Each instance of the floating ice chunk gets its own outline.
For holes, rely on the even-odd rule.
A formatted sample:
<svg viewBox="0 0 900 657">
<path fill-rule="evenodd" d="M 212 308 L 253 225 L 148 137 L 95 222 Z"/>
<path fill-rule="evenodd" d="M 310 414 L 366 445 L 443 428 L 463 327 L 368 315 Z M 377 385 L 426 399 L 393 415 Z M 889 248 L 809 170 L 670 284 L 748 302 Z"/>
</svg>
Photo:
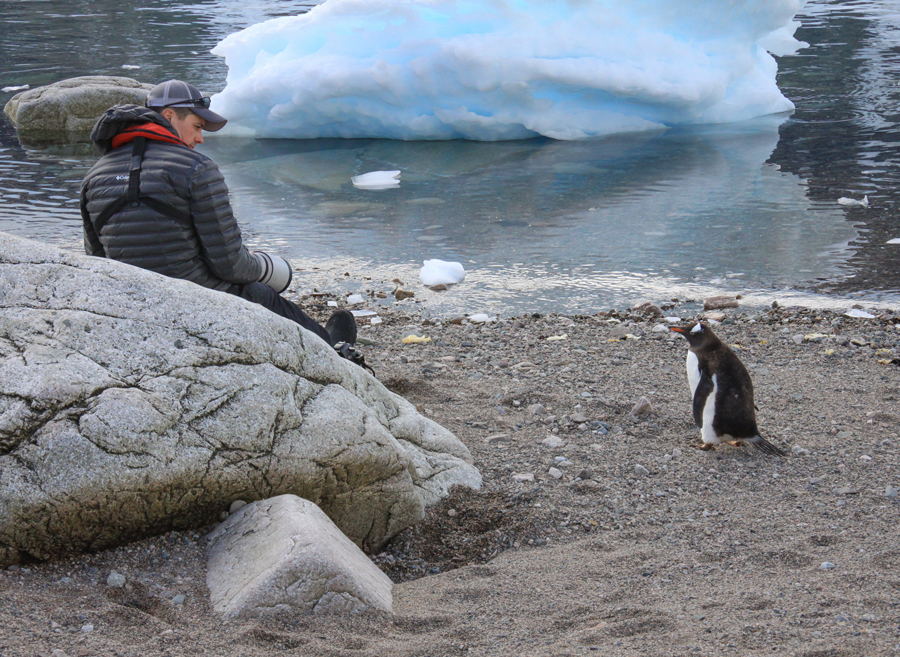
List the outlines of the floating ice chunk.
<svg viewBox="0 0 900 657">
<path fill-rule="evenodd" d="M 398 170 L 394 171 L 375 171 L 352 177 L 351 180 L 354 186 L 360 189 L 373 190 L 387 189 L 399 186 L 400 182 L 399 179 L 401 171 Z"/>
<path fill-rule="evenodd" d="M 26 84 L 26 85 L 15 86 L 11 86 L 3 87 L 0 91 L 5 92 L 15 92 L 29 89 L 30 85 Z"/>
<path fill-rule="evenodd" d="M 868 197 L 866 194 L 862 200 L 858 200 L 846 197 L 839 198 L 837 202 L 841 205 L 847 206 L 858 207 L 868 207 L 869 203 Z"/>
<path fill-rule="evenodd" d="M 900 238 L 894 238 L 887 241 L 887 244 L 900 244 Z"/>
<path fill-rule="evenodd" d="M 491 322 L 496 320 L 496 317 L 493 317 L 485 313 L 475 313 L 477 314 L 470 315 L 467 319 L 472 323 L 478 324 L 483 323 Z"/>
<path fill-rule="evenodd" d="M 437 259 L 431 259 L 423 262 L 423 266 L 420 275 L 420 280 L 424 286 L 449 285 L 461 282 L 464 278 L 466 273 L 461 263 L 444 261 Z"/>
<path fill-rule="evenodd" d="M 136 70 L 141 68 L 141 66 L 135 65 L 128 65 L 126 64 L 121 66 L 122 69 L 131 70 Z"/>
<path fill-rule="evenodd" d="M 852 308 L 845 313 L 846 316 L 857 318 L 874 318 L 875 316 L 865 311 L 858 309 Z"/>
<path fill-rule="evenodd" d="M 346 302 L 351 305 L 359 304 L 365 301 L 364 297 L 358 294 L 352 294 L 347 297 Z"/>
</svg>

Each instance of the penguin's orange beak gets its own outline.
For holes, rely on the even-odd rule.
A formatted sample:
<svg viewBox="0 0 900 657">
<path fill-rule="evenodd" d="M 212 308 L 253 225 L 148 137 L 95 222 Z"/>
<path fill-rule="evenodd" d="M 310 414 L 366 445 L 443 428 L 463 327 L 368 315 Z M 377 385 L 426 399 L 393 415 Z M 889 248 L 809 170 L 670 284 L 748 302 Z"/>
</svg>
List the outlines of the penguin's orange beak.
<svg viewBox="0 0 900 657">
<path fill-rule="evenodd" d="M 683 334 L 687 334 L 687 330 L 683 327 L 673 326 L 674 327 L 669 327 L 669 330 L 675 332 Z"/>
</svg>

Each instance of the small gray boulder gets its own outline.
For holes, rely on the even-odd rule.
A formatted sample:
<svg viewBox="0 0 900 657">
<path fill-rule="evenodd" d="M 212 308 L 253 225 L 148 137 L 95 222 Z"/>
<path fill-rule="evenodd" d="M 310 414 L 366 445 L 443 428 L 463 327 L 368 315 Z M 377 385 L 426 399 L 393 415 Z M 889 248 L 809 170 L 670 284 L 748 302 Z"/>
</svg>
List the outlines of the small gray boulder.
<svg viewBox="0 0 900 657">
<path fill-rule="evenodd" d="M 143 105 L 150 89 L 154 85 L 140 83 L 130 78 L 106 76 L 84 76 L 64 80 L 48 85 L 21 92 L 8 101 L 4 110 L 17 130 L 20 141 L 30 144 L 59 144 L 89 142 L 91 130 L 101 115 L 112 106 L 123 104 Z"/>
<path fill-rule="evenodd" d="M 315 504 L 292 495 L 284 495 L 247 505 L 221 523 L 207 538 L 209 557 L 207 580 L 213 609 L 227 617 L 252 617 L 294 612 L 330 613 L 375 610 L 390 612 L 392 608 L 392 582 L 353 542 L 348 539 Z"/>
</svg>

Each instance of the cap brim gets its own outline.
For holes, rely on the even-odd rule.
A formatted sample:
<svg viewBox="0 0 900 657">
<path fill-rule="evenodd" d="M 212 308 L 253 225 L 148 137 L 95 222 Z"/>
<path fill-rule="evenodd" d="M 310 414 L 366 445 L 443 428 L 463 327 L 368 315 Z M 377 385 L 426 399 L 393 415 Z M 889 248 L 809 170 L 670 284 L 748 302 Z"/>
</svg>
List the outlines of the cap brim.
<svg viewBox="0 0 900 657">
<path fill-rule="evenodd" d="M 210 132 L 214 132 L 223 128 L 227 122 L 227 119 L 208 109 L 191 107 L 192 112 L 204 119 L 205 123 L 203 130 Z"/>
</svg>

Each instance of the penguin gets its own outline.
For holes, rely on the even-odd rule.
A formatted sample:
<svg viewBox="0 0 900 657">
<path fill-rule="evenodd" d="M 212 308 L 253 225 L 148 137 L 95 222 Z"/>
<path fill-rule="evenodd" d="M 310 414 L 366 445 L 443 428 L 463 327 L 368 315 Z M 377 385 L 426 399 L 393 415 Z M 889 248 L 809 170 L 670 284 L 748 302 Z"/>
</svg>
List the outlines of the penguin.
<svg viewBox="0 0 900 657">
<path fill-rule="evenodd" d="M 671 331 L 682 334 L 688 341 L 689 349 L 686 361 L 687 374 L 693 400 L 693 417 L 701 432 L 702 450 L 711 450 L 723 440 L 737 446 L 747 442 L 764 453 L 776 456 L 785 456 L 785 452 L 760 436 L 756 421 L 753 387 L 749 372 L 734 352 L 715 335 L 708 325 L 701 322 L 690 328 L 685 326 L 670 327 Z"/>
</svg>

